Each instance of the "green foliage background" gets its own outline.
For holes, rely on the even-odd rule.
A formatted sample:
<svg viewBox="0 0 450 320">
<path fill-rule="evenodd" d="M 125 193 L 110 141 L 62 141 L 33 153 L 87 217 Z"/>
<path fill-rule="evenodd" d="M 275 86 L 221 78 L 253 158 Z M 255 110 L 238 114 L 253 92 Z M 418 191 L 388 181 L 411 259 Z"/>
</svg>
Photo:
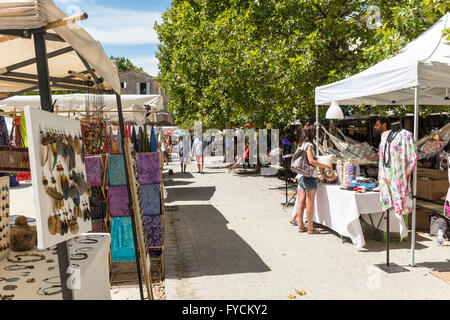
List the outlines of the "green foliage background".
<svg viewBox="0 0 450 320">
<path fill-rule="evenodd" d="M 142 68 L 137 66 L 132 63 L 132 61 L 125 57 L 120 57 L 110 56 L 110 60 L 116 63 L 118 68 L 119 73 L 131 70 L 133 70 L 141 72 L 145 74 L 147 74 Z"/>
<path fill-rule="evenodd" d="M 274 127 L 281 128 L 289 121 L 297 119 L 304 121 L 314 117 L 314 87 L 339 80 L 359 72 L 396 53 L 407 43 L 421 34 L 450 9 L 450 2 L 434 0 L 365 1 L 316 0 L 172 0 L 172 7 L 163 14 L 163 23 L 154 25 L 161 42 L 157 56 L 160 62 L 159 80 L 170 98 L 169 109 L 174 113 L 178 126 L 192 127 L 194 121 L 201 120 L 205 128 L 240 126 L 248 122 L 253 122 L 260 127 L 270 124 Z M 381 27 L 376 30 L 369 29 L 365 23 L 372 13 L 366 9 L 371 5 L 377 5 L 381 12 Z M 356 107 L 354 112 L 373 112 L 366 107 Z M 400 114 L 406 110 L 396 109 Z"/>
</svg>

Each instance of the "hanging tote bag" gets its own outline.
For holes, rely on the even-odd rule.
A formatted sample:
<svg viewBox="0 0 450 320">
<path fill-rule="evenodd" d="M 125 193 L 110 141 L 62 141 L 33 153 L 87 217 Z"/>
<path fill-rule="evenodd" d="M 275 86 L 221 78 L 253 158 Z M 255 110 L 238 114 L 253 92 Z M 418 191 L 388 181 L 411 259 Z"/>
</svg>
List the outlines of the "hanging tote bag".
<svg viewBox="0 0 450 320">
<path fill-rule="evenodd" d="M 315 167 L 310 164 L 307 155 L 307 150 L 304 150 L 300 148 L 298 148 L 293 157 L 291 163 L 291 171 L 300 174 L 307 177 L 312 177 L 315 171 Z"/>
<path fill-rule="evenodd" d="M 0 146 L 0 172 L 14 173 L 21 172 L 30 172 L 30 164 L 29 159 L 28 148 L 19 146 L 13 146 L 13 140 L 14 130 L 17 129 L 17 125 L 13 124 L 10 137 L 8 146 Z M 20 134 L 20 131 L 16 131 L 16 135 L 22 146 L 22 138 Z"/>
</svg>

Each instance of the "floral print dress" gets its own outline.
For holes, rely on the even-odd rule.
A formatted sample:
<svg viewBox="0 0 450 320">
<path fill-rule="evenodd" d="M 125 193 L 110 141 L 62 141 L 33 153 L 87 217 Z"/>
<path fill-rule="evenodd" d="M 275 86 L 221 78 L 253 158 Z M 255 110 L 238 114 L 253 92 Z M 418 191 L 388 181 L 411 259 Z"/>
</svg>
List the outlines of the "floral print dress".
<svg viewBox="0 0 450 320">
<path fill-rule="evenodd" d="M 396 134 L 389 147 L 387 140 L 391 131 L 384 132 L 381 138 L 381 142 L 379 148 L 379 178 L 381 206 L 383 211 L 393 208 L 397 217 L 401 218 L 402 215 L 412 212 L 412 199 L 410 183 L 412 173 L 417 163 L 418 158 L 417 154 L 416 147 L 412 133 L 403 129 Z"/>
</svg>

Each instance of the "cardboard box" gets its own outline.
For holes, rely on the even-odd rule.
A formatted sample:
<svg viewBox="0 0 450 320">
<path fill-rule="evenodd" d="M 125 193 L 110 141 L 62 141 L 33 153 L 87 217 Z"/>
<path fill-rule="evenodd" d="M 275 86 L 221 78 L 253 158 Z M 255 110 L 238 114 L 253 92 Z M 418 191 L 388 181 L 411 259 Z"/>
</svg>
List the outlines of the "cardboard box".
<svg viewBox="0 0 450 320">
<path fill-rule="evenodd" d="M 416 231 L 420 231 L 429 232 L 430 230 L 430 218 L 432 214 L 432 211 L 425 209 L 417 207 L 416 210 Z M 412 224 L 412 213 L 408 215 L 408 229 L 411 230 Z"/>
<path fill-rule="evenodd" d="M 448 173 L 445 171 L 430 169 L 422 168 L 418 168 L 417 189 L 417 197 L 420 198 L 430 200 L 438 200 L 447 194 L 449 186 L 448 177 Z"/>
</svg>

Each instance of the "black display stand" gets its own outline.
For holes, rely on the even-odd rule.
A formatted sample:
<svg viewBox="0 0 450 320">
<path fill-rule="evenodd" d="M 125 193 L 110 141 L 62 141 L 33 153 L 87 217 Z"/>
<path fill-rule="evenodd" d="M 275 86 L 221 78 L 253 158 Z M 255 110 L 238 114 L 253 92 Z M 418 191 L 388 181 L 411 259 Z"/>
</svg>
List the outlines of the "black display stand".
<svg viewBox="0 0 450 320">
<path fill-rule="evenodd" d="M 38 82 L 41 106 L 41 109 L 49 112 L 53 112 L 53 108 L 51 100 L 51 94 L 49 74 L 47 53 L 45 39 L 45 29 L 39 29 L 34 32 L 33 35 L 35 50 Z M 57 244 L 57 251 L 62 294 L 64 300 L 73 300 L 73 293 L 67 284 L 69 276 L 67 272 L 70 264 L 67 242 L 65 241 Z"/>
</svg>

